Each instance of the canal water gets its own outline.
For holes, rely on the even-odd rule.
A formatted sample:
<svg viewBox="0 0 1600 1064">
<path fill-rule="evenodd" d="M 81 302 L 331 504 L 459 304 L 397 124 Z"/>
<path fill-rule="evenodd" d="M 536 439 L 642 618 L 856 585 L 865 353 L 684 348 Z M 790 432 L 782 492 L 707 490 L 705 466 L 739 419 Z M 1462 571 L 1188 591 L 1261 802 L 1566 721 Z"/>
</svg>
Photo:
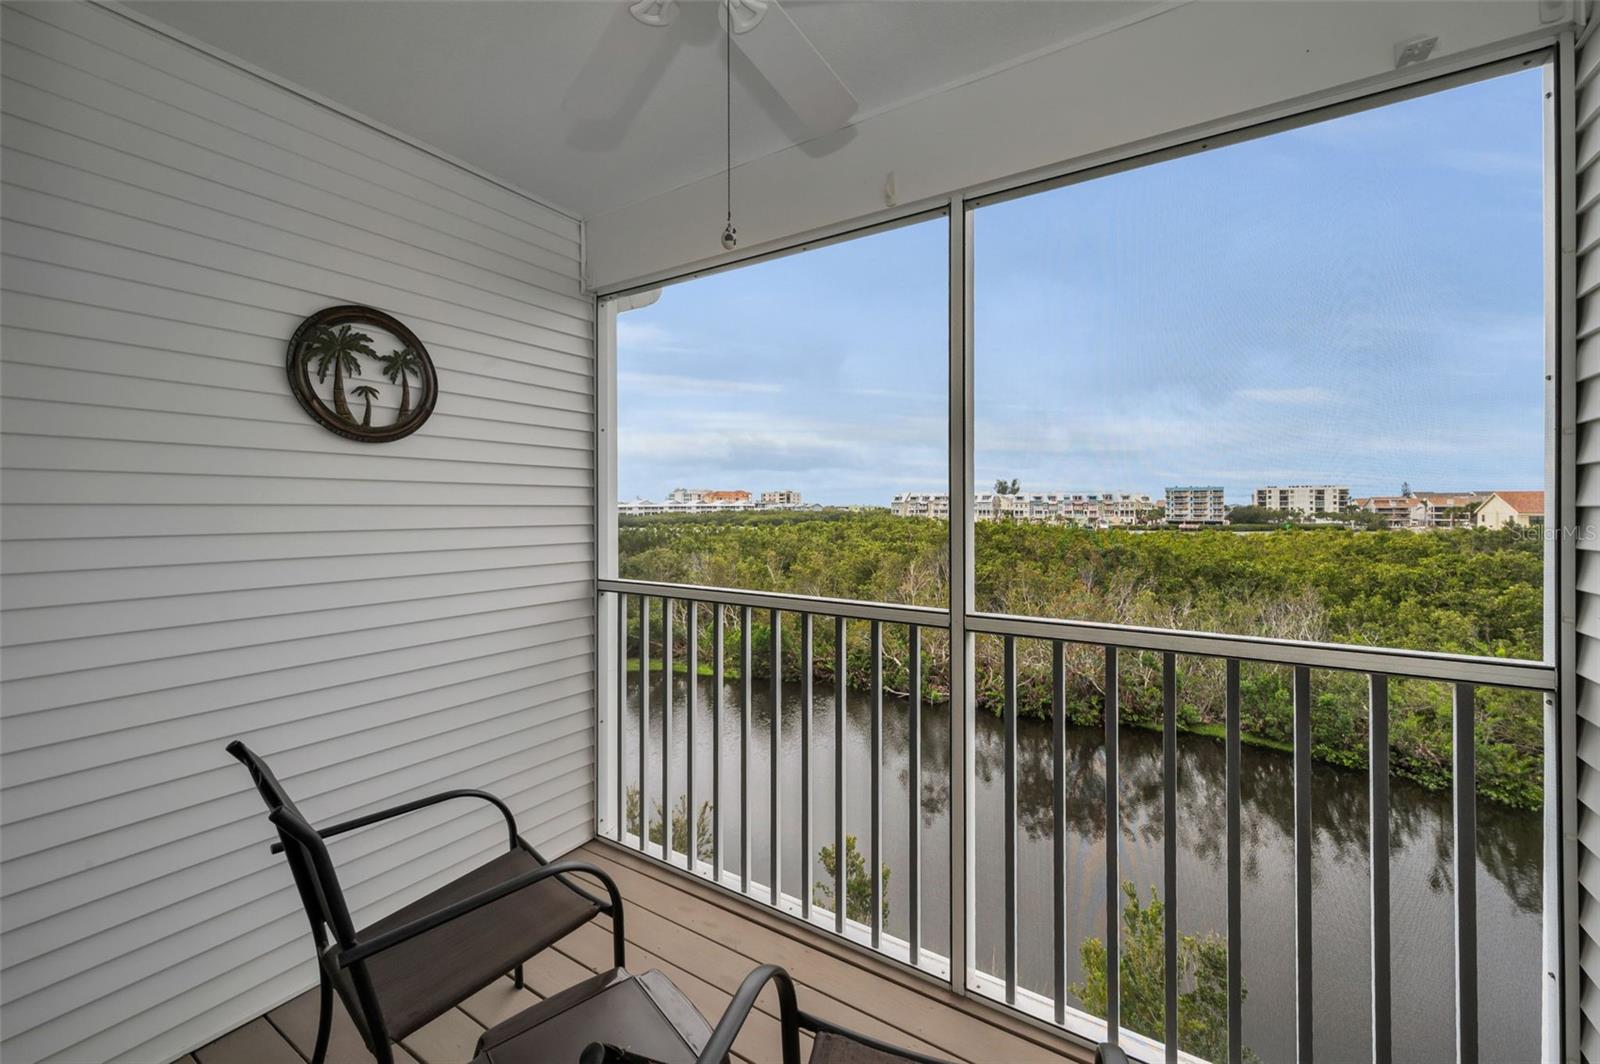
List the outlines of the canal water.
<svg viewBox="0 0 1600 1064">
<path fill-rule="evenodd" d="M 1454 1058 L 1453 865 L 1449 797 L 1396 778 L 1391 785 L 1391 894 L 1394 1060 L 1441 1061 Z M 1370 1060 L 1368 801 L 1365 774 L 1318 764 L 1313 771 L 1315 1045 L 1322 1061 Z M 1542 918 L 1542 817 L 1484 802 L 1479 807 L 1478 907 L 1481 1059 L 1532 1062 L 1539 1058 Z M 1244 1042 L 1264 1062 L 1294 1058 L 1294 919 L 1292 763 L 1286 754 L 1246 746 L 1242 762 Z M 1226 935 L 1224 745 L 1208 737 L 1179 737 L 1177 918 L 1182 935 Z M 1048 723 L 1020 721 L 1018 758 L 1019 978 L 1024 987 L 1053 996 L 1052 772 Z M 1082 982 L 1081 944 L 1105 929 L 1103 735 L 1100 729 L 1073 728 L 1067 739 L 1067 982 Z M 980 713 L 976 746 L 976 964 L 996 976 L 1004 974 L 1003 750 L 1000 720 Z M 921 706 L 922 790 L 916 813 L 923 855 L 921 894 L 924 944 L 941 955 L 948 950 L 949 713 L 946 704 Z M 1164 835 L 1161 736 L 1125 728 L 1120 735 L 1121 871 L 1146 903 L 1160 892 Z M 907 769 L 909 699 L 884 698 L 882 778 L 882 860 L 889 870 L 887 931 L 904 936 L 908 901 L 907 842 L 912 822 Z M 805 881 L 799 837 L 801 703 L 797 684 L 790 684 L 782 700 L 780 763 L 784 891 L 799 896 Z M 768 869 L 771 695 L 763 681 L 752 698 L 752 875 L 762 882 Z M 865 853 L 869 828 L 870 710 L 865 694 L 847 697 L 846 817 Z M 832 842 L 835 708 L 830 685 L 817 684 L 813 715 L 813 821 L 817 848 Z M 740 738 L 739 687 L 726 686 L 721 742 L 725 865 L 738 869 Z M 711 799 L 712 680 L 701 676 L 698 682 L 696 790 L 699 802 Z M 659 818 L 662 674 L 652 672 L 651 757 L 645 788 L 653 821 Z M 688 677 L 674 676 L 673 803 L 683 798 Z M 630 677 L 623 763 L 627 786 L 637 787 L 638 672 Z M 820 861 L 813 861 L 813 880 L 823 878 Z"/>
</svg>

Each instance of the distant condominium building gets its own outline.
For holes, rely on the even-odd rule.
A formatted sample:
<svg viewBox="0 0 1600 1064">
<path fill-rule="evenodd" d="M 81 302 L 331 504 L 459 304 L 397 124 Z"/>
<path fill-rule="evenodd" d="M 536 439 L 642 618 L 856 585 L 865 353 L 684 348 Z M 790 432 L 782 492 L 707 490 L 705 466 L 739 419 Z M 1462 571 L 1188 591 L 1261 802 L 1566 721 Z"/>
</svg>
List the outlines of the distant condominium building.
<svg viewBox="0 0 1600 1064">
<path fill-rule="evenodd" d="M 1427 527 L 1427 502 L 1410 495 L 1364 497 L 1353 500 L 1354 508 L 1381 516 L 1388 528 Z"/>
<path fill-rule="evenodd" d="M 1157 506 L 1149 494 L 1118 491 L 1093 493 L 1076 493 L 1064 496 L 1056 509 L 1059 518 L 1067 523 L 1090 527 L 1112 527 L 1139 524 L 1148 519 Z"/>
<path fill-rule="evenodd" d="M 1307 514 L 1339 513 L 1351 505 L 1350 487 L 1343 485 L 1318 484 L 1314 485 L 1271 485 L 1255 489 L 1253 497 L 1254 505 L 1261 508 Z"/>
<path fill-rule="evenodd" d="M 1149 495 L 1130 492 L 1073 493 L 1057 491 L 1007 493 L 980 492 L 973 495 L 973 516 L 975 521 L 1003 520 L 1032 523 L 1064 523 L 1101 528 L 1135 524 L 1147 518 L 1156 505 Z M 891 500 L 890 511 L 894 516 L 946 519 L 950 516 L 948 493 L 920 492 L 897 493 Z"/>
<path fill-rule="evenodd" d="M 732 490 L 696 489 L 678 487 L 668 492 L 664 501 L 658 502 L 642 499 L 618 503 L 618 513 L 625 516 L 636 516 L 654 514 L 687 514 L 718 513 L 763 510 L 786 510 L 803 509 L 799 492 L 787 489 L 762 492 L 757 501 L 750 491 L 739 489 Z"/>
<path fill-rule="evenodd" d="M 949 519 L 949 497 L 947 493 L 911 492 L 904 492 L 895 494 L 891 500 L 890 511 L 893 516 Z"/>
<path fill-rule="evenodd" d="M 1178 486 L 1165 488 L 1165 522 L 1170 525 L 1221 525 L 1227 523 L 1227 514 L 1223 488 L 1219 486 Z"/>
<path fill-rule="evenodd" d="M 1460 492 L 1414 492 L 1412 497 L 1423 502 L 1425 506 L 1422 516 L 1424 528 L 1444 528 L 1472 527 L 1474 523 L 1474 514 L 1493 493 L 1476 491 Z"/>
<path fill-rule="evenodd" d="M 1494 493 L 1479 491 L 1457 492 L 1405 492 L 1399 495 L 1354 498 L 1351 503 L 1355 509 L 1381 515 L 1387 528 L 1436 529 L 1471 527 L 1476 523 L 1475 515 Z"/>
</svg>

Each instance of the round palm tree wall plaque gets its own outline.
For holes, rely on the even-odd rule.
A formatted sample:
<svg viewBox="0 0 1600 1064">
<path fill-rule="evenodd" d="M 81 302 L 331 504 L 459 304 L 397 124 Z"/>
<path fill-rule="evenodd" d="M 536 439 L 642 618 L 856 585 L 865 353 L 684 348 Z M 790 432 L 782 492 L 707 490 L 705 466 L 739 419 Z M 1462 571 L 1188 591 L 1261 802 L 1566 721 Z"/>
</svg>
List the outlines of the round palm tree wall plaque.
<svg viewBox="0 0 1600 1064">
<path fill-rule="evenodd" d="M 367 306 L 345 305 L 327 308 L 303 320 L 289 342 L 286 367 L 291 389 L 302 407 L 325 428 L 342 436 L 362 442 L 385 442 L 399 439 L 417 430 L 431 416 L 437 395 L 437 378 L 431 358 L 423 344 L 406 326 L 388 314 Z"/>
</svg>

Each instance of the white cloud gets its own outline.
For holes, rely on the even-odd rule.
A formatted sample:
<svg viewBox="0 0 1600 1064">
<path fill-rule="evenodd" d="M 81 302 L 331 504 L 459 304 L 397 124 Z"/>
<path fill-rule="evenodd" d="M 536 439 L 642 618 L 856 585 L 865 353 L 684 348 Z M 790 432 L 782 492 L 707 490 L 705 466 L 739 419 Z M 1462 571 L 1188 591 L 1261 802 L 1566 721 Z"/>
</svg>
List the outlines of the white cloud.
<svg viewBox="0 0 1600 1064">
<path fill-rule="evenodd" d="M 1464 149 L 1448 149 L 1439 151 L 1435 157 L 1441 166 L 1472 174 L 1490 177 L 1514 176 L 1539 176 L 1542 172 L 1543 159 L 1539 154 L 1532 152 L 1520 152 Z"/>
<path fill-rule="evenodd" d="M 734 380 L 681 375 L 620 372 L 618 376 L 619 385 L 625 388 L 640 388 L 657 396 L 666 393 L 681 394 L 778 394 L 783 390 L 778 383 Z"/>
<path fill-rule="evenodd" d="M 1285 405 L 1301 405 L 1325 402 L 1333 400 L 1333 395 L 1325 389 L 1312 386 L 1304 387 L 1274 388 L 1251 388 L 1241 389 L 1235 393 L 1236 397 L 1249 401 Z"/>
<path fill-rule="evenodd" d="M 651 322 L 630 321 L 626 318 L 619 316 L 616 327 L 618 352 L 636 353 L 641 352 L 683 352 L 693 350 L 691 346 L 684 343 L 674 332 L 659 324 Z"/>
</svg>

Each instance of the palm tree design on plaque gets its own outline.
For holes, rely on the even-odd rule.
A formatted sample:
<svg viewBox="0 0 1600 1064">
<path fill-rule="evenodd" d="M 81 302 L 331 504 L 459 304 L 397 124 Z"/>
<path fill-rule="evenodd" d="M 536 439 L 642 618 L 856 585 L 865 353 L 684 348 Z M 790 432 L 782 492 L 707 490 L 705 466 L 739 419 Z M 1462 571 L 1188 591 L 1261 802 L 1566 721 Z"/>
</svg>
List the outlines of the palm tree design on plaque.
<svg viewBox="0 0 1600 1064">
<path fill-rule="evenodd" d="M 365 408 L 363 418 L 361 423 L 363 428 L 371 428 L 372 400 L 378 396 L 378 389 L 369 385 L 362 385 L 353 389 L 351 394 L 356 397 L 365 400 Z"/>
<path fill-rule="evenodd" d="M 408 346 L 394 351 L 389 356 L 377 356 L 383 367 L 383 373 L 391 383 L 400 383 L 402 387 L 402 395 L 396 423 L 405 422 L 411 410 L 410 401 L 409 376 L 414 375 L 421 379 L 423 366 L 421 354 L 414 348 Z"/>
<path fill-rule="evenodd" d="M 372 338 L 368 334 L 355 331 L 347 323 L 336 330 L 321 328 L 307 344 L 305 350 L 306 361 L 316 358 L 316 372 L 319 383 L 326 380 L 329 369 L 333 370 L 333 400 L 335 414 L 348 421 L 354 422 L 344 391 L 344 377 L 346 373 L 357 376 L 361 374 L 361 363 L 357 355 L 378 356 L 371 346 Z"/>
</svg>

